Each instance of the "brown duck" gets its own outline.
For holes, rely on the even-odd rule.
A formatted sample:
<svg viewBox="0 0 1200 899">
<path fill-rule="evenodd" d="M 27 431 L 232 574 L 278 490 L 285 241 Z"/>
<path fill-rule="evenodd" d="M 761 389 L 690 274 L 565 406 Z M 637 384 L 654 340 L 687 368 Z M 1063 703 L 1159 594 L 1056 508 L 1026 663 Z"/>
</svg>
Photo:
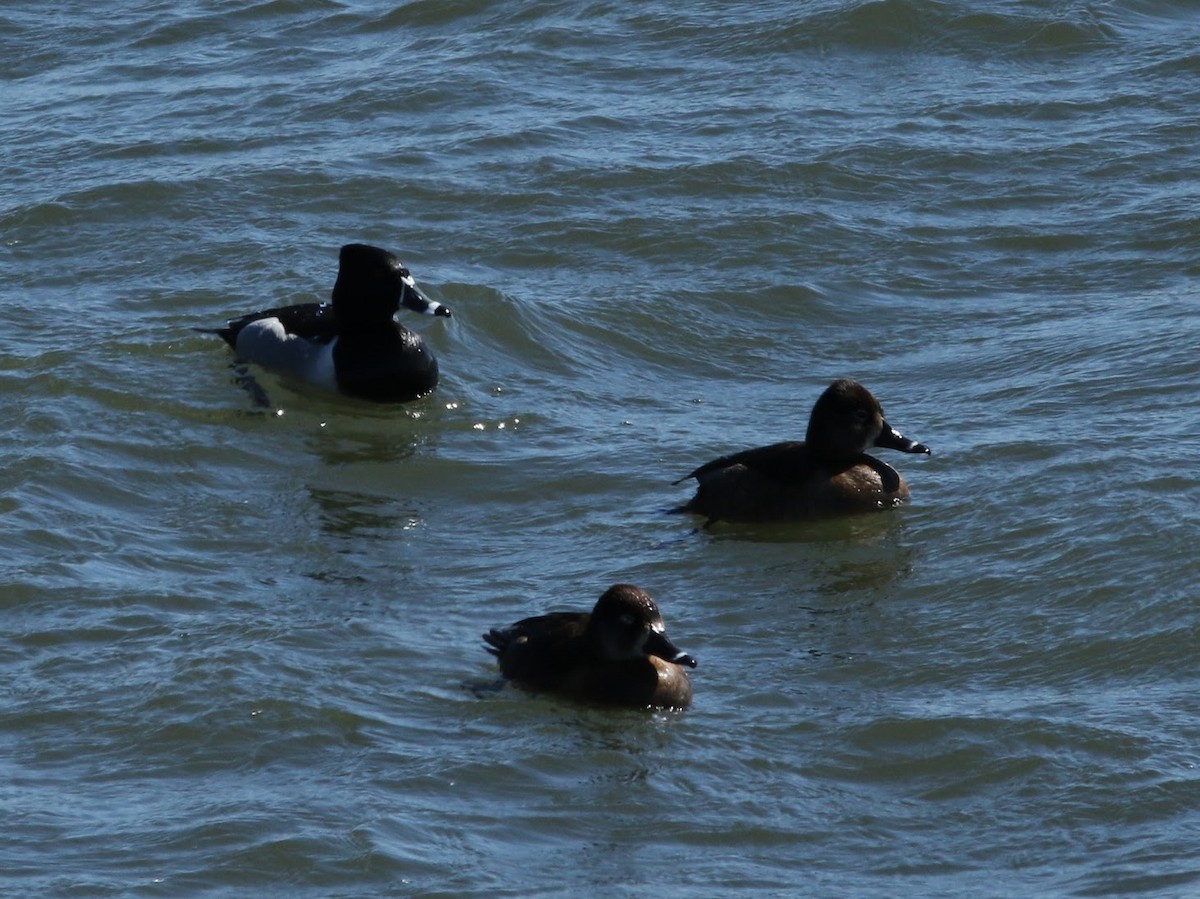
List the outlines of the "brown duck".
<svg viewBox="0 0 1200 899">
<path fill-rule="evenodd" d="M 835 380 L 817 400 L 811 412 L 805 440 L 778 443 L 727 455 L 702 465 L 674 484 L 693 478 L 699 482 L 695 496 L 671 511 L 704 514 L 707 526 L 717 522 L 765 522 L 798 521 L 891 508 L 907 500 L 910 493 L 903 477 L 893 467 L 866 453 L 869 447 L 885 447 L 909 453 L 931 454 L 928 447 L 904 437 L 885 421 L 880 403 L 862 384 L 850 379 Z"/>
<path fill-rule="evenodd" d="M 492 629 L 482 637 L 497 657 L 502 674 L 527 690 L 553 692 L 598 703 L 644 708 L 686 708 L 691 702 L 693 688 L 683 666 L 696 667 L 696 660 L 676 647 L 666 636 L 658 606 L 646 592 L 631 584 L 618 584 L 607 589 L 590 612 L 556 612 L 528 618 L 506 627 Z"/>
</svg>

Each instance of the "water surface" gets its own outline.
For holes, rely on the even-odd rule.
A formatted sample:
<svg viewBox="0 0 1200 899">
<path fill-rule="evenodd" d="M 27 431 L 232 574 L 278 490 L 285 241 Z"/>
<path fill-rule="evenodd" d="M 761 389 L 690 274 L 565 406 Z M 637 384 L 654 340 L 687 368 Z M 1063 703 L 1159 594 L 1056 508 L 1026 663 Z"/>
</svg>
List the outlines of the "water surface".
<svg viewBox="0 0 1200 899">
<path fill-rule="evenodd" d="M 1187 896 L 1200 881 L 1197 692 L 1196 432 L 1200 17 L 1185 6 L 1152 2 L 883 2 L 636 4 L 454 0 L 448 3 L 114 3 L 104 12 L 12 2 L 0 13 L 0 184 L 0 379 L 8 409 L 0 487 L 5 552 L 0 578 L 1 767 L 0 885 L 7 895 L 442 895 Z M 344 401 L 236 367 L 222 343 L 192 330 L 244 311 L 327 297 L 342 242 L 392 248 L 454 319 L 413 321 L 442 362 L 439 391 L 403 408 Z M 896 457 L 914 500 L 896 513 L 794 528 L 694 528 L 701 522 L 662 513 L 689 494 L 670 482 L 716 454 L 801 435 L 812 401 L 838 375 L 862 379 L 901 431 L 933 447 L 933 458 Z M 698 658 L 693 709 L 676 715 L 590 709 L 498 687 L 482 631 L 549 608 L 586 607 L 613 581 L 633 581 L 657 596 L 674 640 Z"/>
</svg>

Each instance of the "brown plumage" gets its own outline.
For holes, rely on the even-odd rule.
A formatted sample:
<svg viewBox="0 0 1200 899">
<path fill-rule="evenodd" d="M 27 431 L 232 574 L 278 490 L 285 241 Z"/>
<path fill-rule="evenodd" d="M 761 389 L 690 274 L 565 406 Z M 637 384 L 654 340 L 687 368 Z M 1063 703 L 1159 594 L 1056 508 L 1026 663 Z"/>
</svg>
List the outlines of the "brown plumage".
<svg viewBox="0 0 1200 899">
<path fill-rule="evenodd" d="M 591 612 L 556 612 L 527 618 L 506 627 L 492 629 L 482 637 L 498 659 L 502 675 L 531 690 L 554 692 L 588 701 L 643 708 L 687 708 L 692 698 L 691 682 L 682 666 L 696 667 L 695 659 L 678 649 L 666 636 L 658 607 L 646 592 L 631 584 L 617 584 L 606 590 Z"/>
<path fill-rule="evenodd" d="M 796 521 L 889 508 L 906 500 L 910 494 L 903 478 L 893 467 L 865 453 L 873 445 L 907 452 L 930 454 L 930 448 L 904 437 L 885 421 L 880 404 L 864 386 L 850 379 L 838 379 L 825 390 L 812 408 L 805 441 L 783 442 L 735 453 L 704 464 L 676 483 L 695 477 L 698 483 L 695 497 L 671 511 L 706 515 L 708 525 L 718 521 L 743 522 Z"/>
</svg>

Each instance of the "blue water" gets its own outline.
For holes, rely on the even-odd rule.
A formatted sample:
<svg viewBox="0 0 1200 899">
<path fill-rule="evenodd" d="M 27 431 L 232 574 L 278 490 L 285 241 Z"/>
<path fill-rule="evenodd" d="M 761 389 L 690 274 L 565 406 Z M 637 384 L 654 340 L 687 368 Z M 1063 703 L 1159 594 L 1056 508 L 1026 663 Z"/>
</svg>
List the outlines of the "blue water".
<svg viewBox="0 0 1200 899">
<path fill-rule="evenodd" d="M 1159 2 L 702 2 L 133 3 L 50 7 L 16 0 L 0 8 L 0 387 L 6 396 L 0 577 L 0 794 L 0 893 L 13 896 L 382 895 L 1192 896 L 1200 886 L 1197 474 L 1200 8 Z M 413 320 L 442 364 L 438 392 L 401 408 L 338 400 L 235 365 L 222 342 L 191 330 L 249 310 L 328 297 L 340 245 L 354 240 L 391 248 L 454 319 Z M 882 454 L 906 475 L 913 502 L 894 513 L 791 528 L 715 527 L 662 512 L 689 495 L 671 482 L 717 454 L 801 435 L 813 400 L 838 375 L 862 379 L 902 432 L 933 447 L 932 458 Z M 635 582 L 657 597 L 673 640 L 698 659 L 693 708 L 672 714 L 586 708 L 500 686 L 481 632 L 553 608 L 586 608 L 615 581 Z"/>
</svg>

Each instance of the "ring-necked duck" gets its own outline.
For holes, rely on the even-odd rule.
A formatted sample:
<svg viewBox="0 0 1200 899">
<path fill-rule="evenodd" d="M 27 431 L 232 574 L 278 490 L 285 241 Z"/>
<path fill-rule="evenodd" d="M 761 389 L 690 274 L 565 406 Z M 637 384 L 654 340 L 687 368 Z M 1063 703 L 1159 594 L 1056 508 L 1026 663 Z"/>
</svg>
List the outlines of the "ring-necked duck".
<svg viewBox="0 0 1200 899">
<path fill-rule="evenodd" d="M 492 629 L 482 637 L 499 660 L 501 674 L 522 686 L 537 691 L 550 691 L 593 702 L 645 708 L 687 708 L 693 695 L 690 681 L 682 666 L 696 667 L 696 660 L 677 648 L 665 635 L 662 619 L 656 604 L 646 592 L 631 584 L 616 584 L 601 595 L 592 612 L 556 612 L 521 620 L 507 627 Z"/>
<path fill-rule="evenodd" d="M 879 402 L 864 386 L 850 379 L 838 379 L 825 390 L 813 407 L 804 442 L 784 442 L 727 455 L 701 466 L 674 484 L 693 478 L 699 481 L 695 497 L 671 512 L 690 512 L 707 516 L 706 526 L 718 521 L 741 522 L 797 521 L 894 507 L 910 495 L 903 477 L 891 466 L 865 453 L 872 445 L 913 453 L 931 454 L 930 448 L 902 436 L 885 421 Z"/>
<path fill-rule="evenodd" d="M 254 312 L 229 321 L 225 328 L 203 330 L 220 335 L 235 351 L 239 359 L 296 376 L 315 385 L 377 402 L 403 402 L 431 393 L 438 381 L 438 362 L 419 336 L 393 320 L 401 305 L 421 313 L 449 317 L 450 308 L 429 299 L 419 290 L 407 268 L 389 251 L 363 244 L 349 244 L 341 247 L 338 274 L 329 304 L 309 303 Z"/>
</svg>

